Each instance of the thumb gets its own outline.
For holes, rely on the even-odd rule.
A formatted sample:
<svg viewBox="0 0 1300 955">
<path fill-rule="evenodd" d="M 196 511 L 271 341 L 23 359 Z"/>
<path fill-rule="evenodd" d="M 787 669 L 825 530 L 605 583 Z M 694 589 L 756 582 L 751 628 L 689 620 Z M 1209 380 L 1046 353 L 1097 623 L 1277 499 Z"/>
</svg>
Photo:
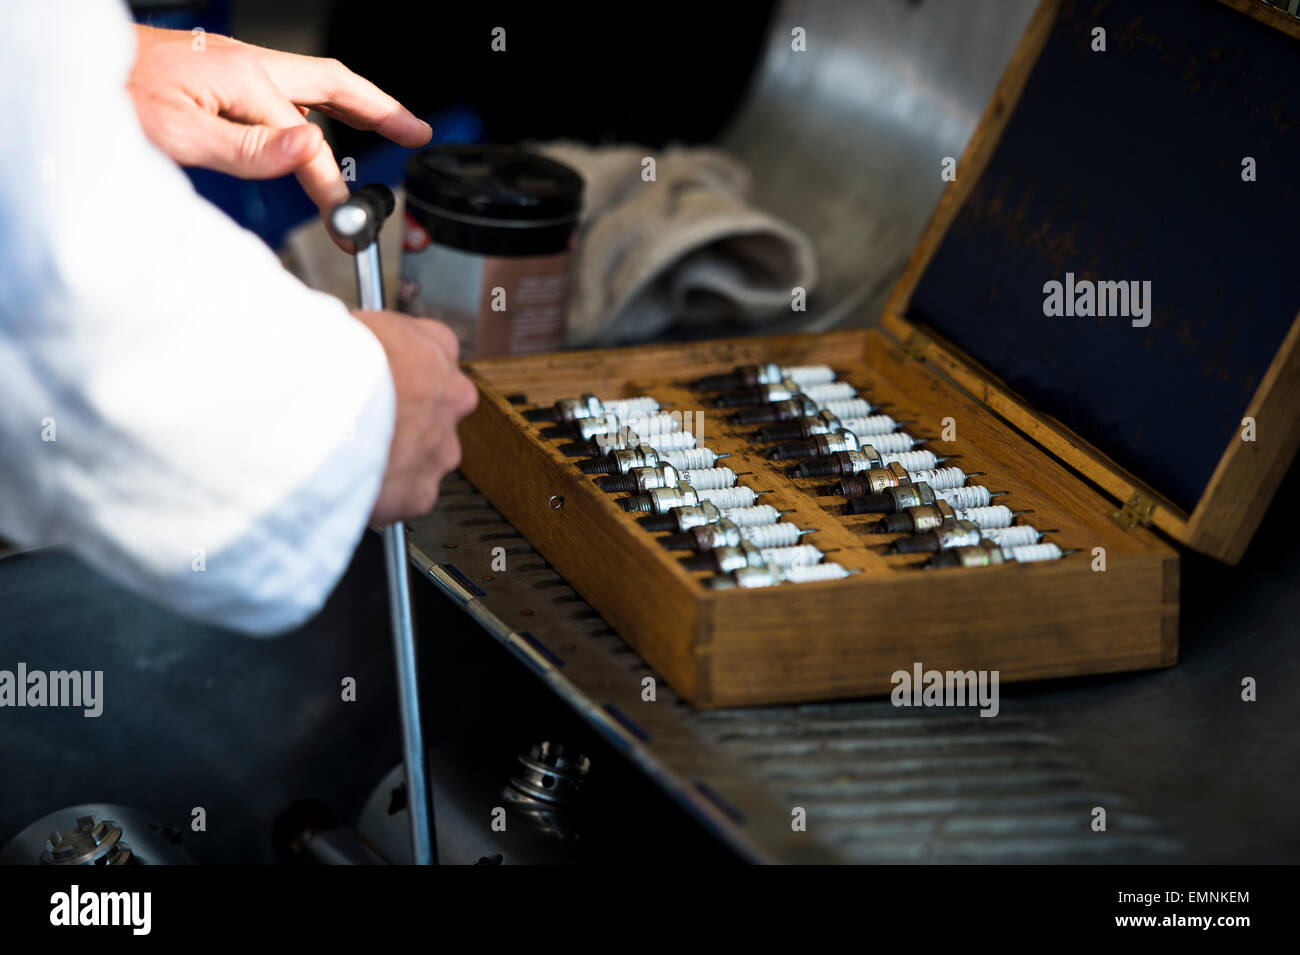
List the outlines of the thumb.
<svg viewBox="0 0 1300 955">
<path fill-rule="evenodd" d="M 324 142 L 319 127 L 306 123 L 280 128 L 263 125 L 237 123 L 199 110 L 184 117 L 192 135 L 174 158 L 183 165 L 199 166 L 247 179 L 264 179 L 277 178 L 297 171 L 314 157 Z"/>
</svg>

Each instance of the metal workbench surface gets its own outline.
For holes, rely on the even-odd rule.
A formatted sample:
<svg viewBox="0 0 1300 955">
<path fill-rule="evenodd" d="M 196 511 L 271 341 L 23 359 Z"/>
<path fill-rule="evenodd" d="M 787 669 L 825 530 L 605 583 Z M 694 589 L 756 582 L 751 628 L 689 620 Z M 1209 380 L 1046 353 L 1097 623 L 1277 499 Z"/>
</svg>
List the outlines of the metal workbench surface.
<svg viewBox="0 0 1300 955">
<path fill-rule="evenodd" d="M 1294 814 L 1300 747 L 1295 731 L 1300 702 L 1290 689 L 1300 673 L 1295 606 L 1300 560 L 1282 524 L 1286 502 L 1300 491 L 1300 470 L 1294 468 L 1250 551 L 1238 567 L 1227 567 L 1184 554 L 1181 662 L 1169 670 L 1002 686 L 1000 715 L 981 719 L 975 710 L 902 710 L 883 699 L 707 711 L 693 709 L 656 678 L 654 702 L 644 697 L 652 672 L 468 482 L 455 475 L 432 513 L 408 526 L 411 558 L 420 570 L 650 779 L 744 857 L 757 861 L 942 862 L 1294 862 L 1300 859 L 1300 832 Z M 1242 679 L 1258 681 L 1258 701 L 1242 701 Z M 1092 831 L 1093 809 L 1106 809 L 1107 831 Z M 493 547 L 505 549 L 507 571 L 492 570 Z M 807 831 L 796 831 L 791 822 L 800 807 L 806 812 Z"/>
</svg>

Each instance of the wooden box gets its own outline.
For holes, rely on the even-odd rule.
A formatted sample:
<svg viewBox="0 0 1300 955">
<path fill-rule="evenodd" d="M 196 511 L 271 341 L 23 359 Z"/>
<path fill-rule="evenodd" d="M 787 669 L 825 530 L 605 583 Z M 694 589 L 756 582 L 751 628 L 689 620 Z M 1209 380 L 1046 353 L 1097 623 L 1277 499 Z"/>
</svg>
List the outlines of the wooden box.
<svg viewBox="0 0 1300 955">
<path fill-rule="evenodd" d="M 1300 167 L 1300 98 L 1285 96 L 1300 60 L 1296 22 L 1252 0 L 1117 1 L 1101 9 L 1048 0 L 1037 11 L 877 329 L 484 360 L 468 365 L 482 400 L 462 429 L 463 471 L 606 620 L 686 699 L 705 707 L 813 700 L 887 693 L 897 670 L 996 670 L 1003 682 L 1168 666 L 1177 659 L 1178 556 L 1156 532 L 1226 561 L 1238 560 L 1300 442 L 1299 270 L 1285 267 L 1278 238 L 1296 221 L 1295 170 Z M 914 557 L 882 554 L 863 517 L 846 517 L 807 480 L 790 478 L 685 385 L 692 379 L 762 362 L 831 365 L 915 433 L 939 438 L 949 418 L 957 434 L 929 445 L 981 478 L 1073 554 L 1057 562 L 918 571 Z M 601 490 L 509 399 L 523 394 L 531 407 L 588 392 L 607 398 L 649 393 L 677 410 L 703 413 L 704 443 L 722 453 L 798 525 L 818 531 L 809 539 L 857 574 L 845 579 L 750 590 L 712 590 Z M 1044 314 L 1048 284 L 1071 271 L 1082 281 L 1150 280 L 1150 323 L 1135 316 L 1067 317 Z M 1047 122 L 1055 114 L 1072 123 L 1103 116 L 1114 124 L 1112 147 L 1079 144 Z M 1171 157 L 1184 164 L 1163 178 L 1143 165 Z M 1223 329 L 1249 316 L 1241 348 Z M 1090 49 L 1098 24 L 1108 31 L 1106 52 Z M 1255 158 L 1259 179 L 1242 179 L 1244 156 Z"/>
</svg>

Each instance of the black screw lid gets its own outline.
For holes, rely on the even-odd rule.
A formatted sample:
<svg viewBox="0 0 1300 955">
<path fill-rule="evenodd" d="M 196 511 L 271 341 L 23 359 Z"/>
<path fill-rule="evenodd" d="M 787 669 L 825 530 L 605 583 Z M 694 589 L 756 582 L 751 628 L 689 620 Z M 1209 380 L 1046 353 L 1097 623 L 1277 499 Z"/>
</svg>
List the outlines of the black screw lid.
<svg viewBox="0 0 1300 955">
<path fill-rule="evenodd" d="M 413 199 L 441 212 L 478 218 L 540 225 L 548 221 L 574 219 L 580 211 L 583 179 L 569 167 L 543 156 L 513 147 L 486 145 L 442 145 L 423 150 L 411 157 L 406 166 L 406 189 Z"/>
</svg>

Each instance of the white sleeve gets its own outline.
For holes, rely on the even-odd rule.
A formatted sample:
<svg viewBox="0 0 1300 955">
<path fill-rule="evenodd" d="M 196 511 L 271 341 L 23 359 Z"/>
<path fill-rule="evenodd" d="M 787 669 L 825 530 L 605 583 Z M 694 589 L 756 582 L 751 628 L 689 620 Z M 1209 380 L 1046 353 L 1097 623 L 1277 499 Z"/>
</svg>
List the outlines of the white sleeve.
<svg viewBox="0 0 1300 955">
<path fill-rule="evenodd" d="M 381 343 L 338 301 L 299 284 L 261 242 L 196 195 L 182 172 L 144 137 L 124 85 L 134 54 L 134 34 L 121 2 L 105 0 L 18 0 L 6 4 L 0 39 L 0 500 L 0 535 L 20 544 L 62 544 L 125 585 L 192 617 L 253 633 L 273 633 L 297 624 L 319 609 L 350 560 L 378 492 L 393 430 L 394 389 Z"/>
</svg>

